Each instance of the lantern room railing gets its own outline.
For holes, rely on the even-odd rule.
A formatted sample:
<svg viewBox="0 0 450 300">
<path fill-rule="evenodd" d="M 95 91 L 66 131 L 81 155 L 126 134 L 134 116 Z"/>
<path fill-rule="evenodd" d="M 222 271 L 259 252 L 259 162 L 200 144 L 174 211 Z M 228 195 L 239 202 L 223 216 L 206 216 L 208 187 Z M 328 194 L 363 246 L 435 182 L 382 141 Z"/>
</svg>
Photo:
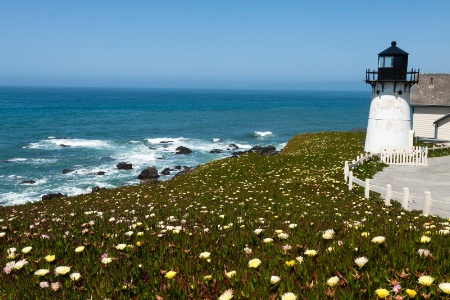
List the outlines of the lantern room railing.
<svg viewBox="0 0 450 300">
<path fill-rule="evenodd" d="M 368 83 L 373 84 L 374 82 L 391 81 L 400 81 L 409 83 L 411 85 L 415 84 L 419 82 L 419 75 L 420 69 L 416 70 L 412 69 L 411 70 L 410 72 L 406 72 L 406 75 L 404 79 L 380 79 L 378 78 L 379 72 L 375 70 L 366 69 L 366 78 L 365 82 Z M 408 79 L 409 76 L 409 81 Z"/>
</svg>

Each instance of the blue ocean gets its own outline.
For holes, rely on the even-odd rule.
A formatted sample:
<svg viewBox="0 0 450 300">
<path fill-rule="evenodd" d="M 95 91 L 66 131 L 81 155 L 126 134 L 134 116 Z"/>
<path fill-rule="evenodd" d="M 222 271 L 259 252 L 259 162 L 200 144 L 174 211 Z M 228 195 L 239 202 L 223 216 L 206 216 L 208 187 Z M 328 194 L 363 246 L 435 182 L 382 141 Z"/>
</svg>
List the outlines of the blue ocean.
<svg viewBox="0 0 450 300">
<path fill-rule="evenodd" d="M 236 90 L 125 89 L 103 88 L 33 88 L 1 87 L 0 95 L 0 205 L 9 205 L 40 201 L 43 195 L 53 193 L 72 195 L 88 193 L 96 186 L 108 188 L 139 184 L 137 177 L 143 169 L 154 165 L 159 171 L 177 166 L 194 167 L 212 160 L 232 156 L 231 144 L 237 145 L 242 152 L 256 145 L 265 146 L 272 145 L 281 150 L 291 138 L 300 133 L 327 131 L 345 131 L 366 127 L 371 97 L 370 91 L 352 91 L 348 92 L 318 91 Z M 116 165 L 121 162 L 132 163 L 133 170 L 117 170 Z M 185 146 L 192 150 L 191 154 L 174 154 L 178 146 Z M 163 175 L 159 179 L 169 181 L 176 172 L 172 172 L 168 175 Z M 209 153 L 214 149 L 221 149 L 222 153 Z"/>
</svg>

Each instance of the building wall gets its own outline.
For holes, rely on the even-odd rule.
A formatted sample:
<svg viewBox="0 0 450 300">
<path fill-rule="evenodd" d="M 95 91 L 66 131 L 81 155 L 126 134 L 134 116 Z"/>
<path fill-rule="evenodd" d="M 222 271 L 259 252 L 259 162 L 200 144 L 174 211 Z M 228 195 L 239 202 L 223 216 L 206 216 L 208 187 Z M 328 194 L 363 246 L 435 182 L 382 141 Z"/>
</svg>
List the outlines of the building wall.
<svg viewBox="0 0 450 300">
<path fill-rule="evenodd" d="M 438 134 L 437 138 L 440 139 L 446 140 L 450 140 L 450 118 L 447 118 L 440 122 L 439 121 Z"/>
<path fill-rule="evenodd" d="M 413 129 L 415 132 L 415 136 L 418 137 L 435 138 L 435 129 L 433 122 L 447 114 L 450 113 L 450 107 L 445 107 L 423 106 L 414 106 L 413 123 Z M 448 129 L 440 129 L 440 130 L 444 131 Z M 442 137 L 438 136 L 440 137 L 436 137 L 441 139 Z M 450 127 L 450 124 L 447 125 Z"/>
</svg>

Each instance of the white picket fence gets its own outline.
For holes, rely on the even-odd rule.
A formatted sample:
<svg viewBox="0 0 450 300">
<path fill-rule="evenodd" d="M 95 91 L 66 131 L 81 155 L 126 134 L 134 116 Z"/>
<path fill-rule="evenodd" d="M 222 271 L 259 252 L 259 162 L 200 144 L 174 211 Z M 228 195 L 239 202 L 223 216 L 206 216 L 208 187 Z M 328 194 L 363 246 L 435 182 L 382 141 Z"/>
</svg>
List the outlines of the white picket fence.
<svg viewBox="0 0 450 300">
<path fill-rule="evenodd" d="M 430 191 L 424 191 L 424 197 L 413 196 L 409 194 L 409 189 L 405 187 L 402 192 L 398 192 L 392 191 L 392 186 L 388 183 L 385 188 L 373 185 L 370 182 L 370 178 L 363 181 L 353 176 L 353 172 L 351 170 L 369 160 L 375 159 L 378 155 L 374 154 L 363 154 L 357 157 L 357 159 L 351 162 L 345 161 L 344 170 L 344 179 L 348 184 L 349 191 L 353 189 L 353 184 L 357 184 L 365 189 L 365 198 L 369 199 L 370 195 L 370 191 L 380 194 L 385 200 L 385 205 L 390 206 L 391 199 L 401 202 L 403 209 L 408 210 L 410 202 L 419 203 L 423 203 L 423 216 L 429 216 L 431 207 L 432 208 L 438 209 L 446 211 L 450 211 L 450 202 L 443 201 L 432 199 Z"/>
<path fill-rule="evenodd" d="M 385 148 L 379 155 L 381 161 L 387 164 L 394 165 L 422 166 L 428 166 L 427 160 L 428 154 L 428 147 L 415 146 L 410 150 L 402 149 L 404 150 L 398 150 L 394 148 Z"/>
</svg>

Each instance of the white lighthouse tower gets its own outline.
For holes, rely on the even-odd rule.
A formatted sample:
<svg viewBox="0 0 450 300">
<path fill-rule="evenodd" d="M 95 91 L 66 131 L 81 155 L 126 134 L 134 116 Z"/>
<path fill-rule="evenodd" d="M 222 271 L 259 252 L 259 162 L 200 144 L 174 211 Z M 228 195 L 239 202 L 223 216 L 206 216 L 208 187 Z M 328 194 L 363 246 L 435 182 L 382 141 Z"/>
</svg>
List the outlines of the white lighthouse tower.
<svg viewBox="0 0 450 300">
<path fill-rule="evenodd" d="M 408 56 L 409 54 L 396 46 L 396 42 L 394 40 L 390 47 L 378 54 L 378 71 L 366 70 L 366 82 L 372 86 L 372 99 L 370 109 L 365 146 L 365 152 L 378 153 L 385 149 L 395 149 L 401 151 L 408 151 L 412 149 L 413 135 L 411 128 L 410 93 L 412 85 L 418 82 L 419 71 L 415 70 L 407 73 Z"/>
</svg>

